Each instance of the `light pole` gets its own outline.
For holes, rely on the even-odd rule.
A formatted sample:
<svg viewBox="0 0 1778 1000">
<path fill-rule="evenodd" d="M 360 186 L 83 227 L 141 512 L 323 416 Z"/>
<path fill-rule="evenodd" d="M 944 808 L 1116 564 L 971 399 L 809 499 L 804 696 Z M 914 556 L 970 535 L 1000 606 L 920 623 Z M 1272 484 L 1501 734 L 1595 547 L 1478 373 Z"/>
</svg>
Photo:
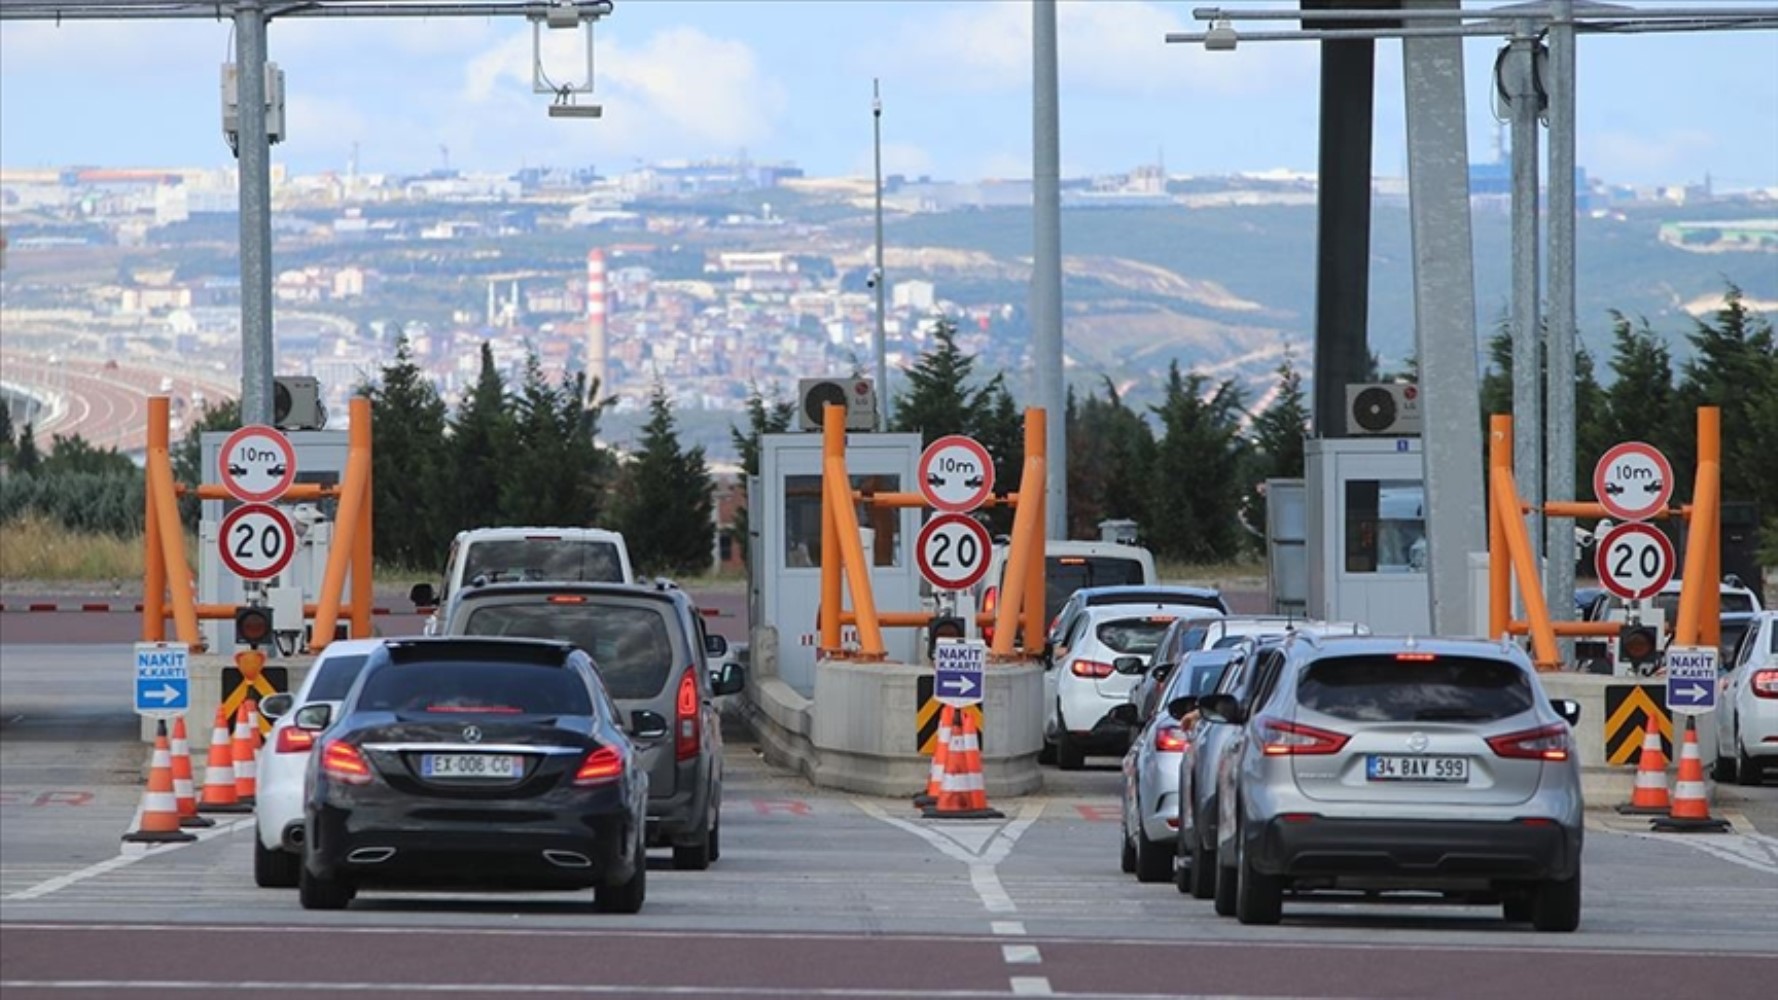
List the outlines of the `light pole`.
<svg viewBox="0 0 1778 1000">
<path fill-rule="evenodd" d="M 883 181 L 882 168 L 881 125 L 882 106 L 879 81 L 873 78 L 872 118 L 873 124 L 875 175 L 875 263 L 872 279 L 876 294 L 875 326 L 873 343 L 880 427 L 886 432 L 890 426 L 890 392 L 887 377 L 886 350 L 886 277 L 884 265 Z"/>
<path fill-rule="evenodd" d="M 1044 507 L 1046 538 L 1067 539 L 1067 470 L 1064 359 L 1062 328 L 1062 291 L 1059 165 L 1059 99 L 1056 0 L 1035 0 L 1033 7 L 1033 146 L 1034 245 L 1030 306 L 1037 404 L 1047 412 L 1045 449 L 1046 483 Z"/>
</svg>

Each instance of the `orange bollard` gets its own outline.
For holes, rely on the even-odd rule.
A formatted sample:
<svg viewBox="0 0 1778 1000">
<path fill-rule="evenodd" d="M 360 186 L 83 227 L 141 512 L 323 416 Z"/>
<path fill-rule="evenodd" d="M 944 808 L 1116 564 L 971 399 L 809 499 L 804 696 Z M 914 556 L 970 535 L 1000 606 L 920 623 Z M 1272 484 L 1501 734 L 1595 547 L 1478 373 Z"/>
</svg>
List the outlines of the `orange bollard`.
<svg viewBox="0 0 1778 1000">
<path fill-rule="evenodd" d="M 980 819 L 1003 818 L 1003 813 L 988 807 L 977 733 L 972 715 L 964 710 L 953 735 L 945 773 L 937 802 L 923 811 L 924 818 Z"/>
<path fill-rule="evenodd" d="M 206 755 L 206 775 L 199 805 L 200 812 L 239 813 L 251 811 L 249 807 L 241 804 L 238 799 L 233 761 L 233 751 L 226 709 L 219 705 L 216 711 L 213 729 Z"/>
<path fill-rule="evenodd" d="M 255 746 L 256 726 L 253 717 L 254 705 L 253 701 L 243 701 L 237 712 L 232 742 L 232 754 L 237 802 L 251 807 L 256 801 L 256 750 Z"/>
<path fill-rule="evenodd" d="M 165 720 L 158 720 L 148 782 L 141 804 L 138 828 L 123 835 L 124 841 L 151 843 L 186 842 L 195 840 L 196 836 L 182 830 L 174 793 L 170 751 Z"/>
<path fill-rule="evenodd" d="M 1626 804 L 1619 804 L 1616 808 L 1620 814 L 1664 814 L 1671 808 L 1666 779 L 1666 757 L 1662 746 L 1657 717 L 1649 714 L 1631 800 Z"/>
<path fill-rule="evenodd" d="M 937 731 L 927 787 L 924 792 L 915 796 L 913 800 L 915 806 L 923 809 L 936 804 L 941 789 L 953 731 L 955 708 L 946 703 L 941 710 L 939 726 Z"/>
<path fill-rule="evenodd" d="M 188 738 L 183 715 L 175 717 L 171 737 L 171 770 L 176 805 L 181 827 L 209 827 L 214 825 L 214 821 L 199 815 L 194 791 L 193 774 Z"/>
<path fill-rule="evenodd" d="M 1688 716 L 1675 784 L 1671 812 L 1667 817 L 1657 817 L 1651 820 L 1652 829 L 1659 832 L 1731 832 L 1731 826 L 1727 821 L 1709 816 L 1707 792 L 1701 754 L 1697 741 L 1694 716 Z"/>
</svg>

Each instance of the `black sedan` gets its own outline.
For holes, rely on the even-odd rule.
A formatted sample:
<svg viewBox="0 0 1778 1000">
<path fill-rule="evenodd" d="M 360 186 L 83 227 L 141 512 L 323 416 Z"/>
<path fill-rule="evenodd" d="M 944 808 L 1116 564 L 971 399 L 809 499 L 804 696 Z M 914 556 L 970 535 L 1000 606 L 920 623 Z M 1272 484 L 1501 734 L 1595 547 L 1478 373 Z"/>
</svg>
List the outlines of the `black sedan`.
<svg viewBox="0 0 1778 1000">
<path fill-rule="evenodd" d="M 647 772 L 588 655 L 567 643 L 532 640 L 438 638 L 391 640 L 372 654 L 334 719 L 326 705 L 304 706 L 293 722 L 322 731 L 311 759 L 305 803 L 306 839 L 298 889 L 304 909 L 338 909 L 347 905 L 361 886 L 477 891 L 595 888 L 595 907 L 602 912 L 637 913 L 645 900 Z"/>
</svg>

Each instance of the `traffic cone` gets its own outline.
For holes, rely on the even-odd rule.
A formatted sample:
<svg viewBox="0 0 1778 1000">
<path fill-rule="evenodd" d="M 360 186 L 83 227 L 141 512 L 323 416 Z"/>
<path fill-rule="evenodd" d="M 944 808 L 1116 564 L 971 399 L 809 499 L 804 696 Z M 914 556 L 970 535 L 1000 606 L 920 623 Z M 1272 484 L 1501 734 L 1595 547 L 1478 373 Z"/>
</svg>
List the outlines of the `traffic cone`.
<svg viewBox="0 0 1778 1000">
<path fill-rule="evenodd" d="M 1615 807 L 1622 814 L 1660 815 L 1669 812 L 1670 802 L 1666 779 L 1666 758 L 1663 748 L 1656 715 L 1652 712 L 1647 715 L 1647 724 L 1631 800 Z"/>
<path fill-rule="evenodd" d="M 214 825 L 214 821 L 199 815 L 194 792 L 193 775 L 188 738 L 183 715 L 175 717 L 171 737 L 171 769 L 175 799 L 181 827 L 209 827 Z"/>
<path fill-rule="evenodd" d="M 232 740 L 232 753 L 237 801 L 246 806 L 252 806 L 256 799 L 256 726 L 253 718 L 254 702 L 244 700 L 238 709 Z"/>
<path fill-rule="evenodd" d="M 164 720 L 157 720 L 156 737 L 152 754 L 148 783 L 141 803 L 139 828 L 123 835 L 123 840 L 131 842 L 160 843 L 193 841 L 197 837 L 182 830 L 175 798 L 167 728 Z"/>
<path fill-rule="evenodd" d="M 1709 816 L 1707 791 L 1701 755 L 1697 741 L 1694 716 L 1688 715 L 1675 783 L 1671 811 L 1667 817 L 1656 817 L 1651 820 L 1652 829 L 1659 832 L 1731 832 L 1731 826 L 1727 821 Z"/>
<path fill-rule="evenodd" d="M 219 705 L 216 711 L 213 729 L 206 755 L 206 777 L 199 804 L 199 812 L 238 813 L 250 811 L 250 807 L 241 804 L 238 799 L 233 761 L 233 750 L 226 709 Z"/>
<path fill-rule="evenodd" d="M 942 706 L 929 773 L 929 779 L 925 791 L 914 796 L 913 802 L 915 806 L 923 809 L 936 804 L 940 792 L 954 726 L 954 707 L 948 704 Z"/>
<path fill-rule="evenodd" d="M 954 730 L 937 803 L 922 810 L 924 818 L 977 819 L 1003 818 L 1003 813 L 988 807 L 979 749 L 978 736 L 973 716 L 965 710 Z"/>
</svg>

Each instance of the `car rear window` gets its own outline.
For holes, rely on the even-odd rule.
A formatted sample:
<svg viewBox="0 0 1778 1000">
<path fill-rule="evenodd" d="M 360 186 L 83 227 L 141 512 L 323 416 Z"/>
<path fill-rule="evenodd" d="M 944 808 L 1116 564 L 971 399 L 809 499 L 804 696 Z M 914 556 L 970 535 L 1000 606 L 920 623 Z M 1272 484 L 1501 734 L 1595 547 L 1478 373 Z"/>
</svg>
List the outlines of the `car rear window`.
<svg viewBox="0 0 1778 1000">
<path fill-rule="evenodd" d="M 357 678 L 368 657 L 364 655 L 342 655 L 324 660 L 308 694 L 309 699 L 315 701 L 337 701 L 343 699 Z"/>
<path fill-rule="evenodd" d="M 523 539 L 494 539 L 475 541 L 468 546 L 462 579 L 467 584 L 480 577 L 486 583 L 526 581 L 573 582 L 625 582 L 616 546 L 610 542 L 539 537 Z"/>
<path fill-rule="evenodd" d="M 1144 578 L 1143 565 L 1138 560 L 1105 556 L 1054 556 L 1046 558 L 1046 577 L 1045 588 L 1046 620 L 1053 620 L 1076 590 L 1087 587 L 1138 585 L 1150 582 Z"/>
<path fill-rule="evenodd" d="M 468 635 L 555 639 L 572 643 L 589 654 L 613 699 L 651 699 L 663 691 L 673 666 L 673 651 L 666 613 L 656 608 L 593 603 L 548 603 L 539 600 L 522 603 L 489 603 L 472 611 L 463 630 Z"/>
<path fill-rule="evenodd" d="M 1338 718 L 1364 722 L 1451 721 L 1492 721 L 1521 713 L 1533 707 L 1533 689 L 1523 670 L 1513 663 L 1485 658 L 1453 656 L 1428 659 L 1401 659 L 1389 655 L 1322 659 L 1310 665 L 1298 685 L 1298 701 L 1303 707 Z"/>
<path fill-rule="evenodd" d="M 1215 691 L 1235 657 L 1198 656 L 1187 658 L 1171 679 L 1165 696 L 1168 701 L 1181 697 L 1201 697 Z"/>
<path fill-rule="evenodd" d="M 592 715 L 592 705 L 586 686 L 574 672 L 563 668 L 523 664 L 418 661 L 392 665 L 368 677 L 356 708 L 369 711 L 390 711 L 405 714 L 507 714 Z"/>
<path fill-rule="evenodd" d="M 1095 632 L 1099 641 L 1115 652 L 1128 655 L 1148 655 L 1153 653 L 1173 619 L 1169 616 L 1150 616 L 1152 617 L 1109 620 L 1099 624 Z"/>
</svg>

